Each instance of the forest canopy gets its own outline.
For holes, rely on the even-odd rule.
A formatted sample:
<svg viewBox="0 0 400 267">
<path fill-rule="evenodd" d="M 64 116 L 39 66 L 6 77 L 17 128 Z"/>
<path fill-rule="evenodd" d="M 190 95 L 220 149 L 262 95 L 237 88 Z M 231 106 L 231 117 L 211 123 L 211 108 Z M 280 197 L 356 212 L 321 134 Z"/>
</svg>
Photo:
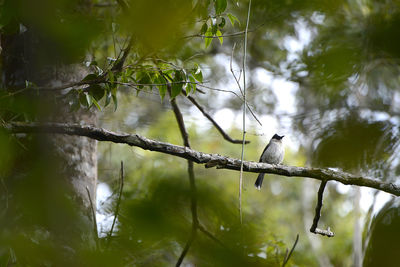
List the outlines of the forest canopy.
<svg viewBox="0 0 400 267">
<path fill-rule="evenodd" d="M 337 1 L 188 0 L 0 0 L 0 71 L 0 266 L 367 266 L 396 266 L 399 231 L 399 187 L 400 44 L 400 6 L 398 1 L 341 0 Z M 258 162 L 262 152 L 274 134 L 284 135 L 285 157 L 281 166 Z M 254 189 L 254 182 L 259 172 L 267 173 L 261 191 Z"/>
</svg>

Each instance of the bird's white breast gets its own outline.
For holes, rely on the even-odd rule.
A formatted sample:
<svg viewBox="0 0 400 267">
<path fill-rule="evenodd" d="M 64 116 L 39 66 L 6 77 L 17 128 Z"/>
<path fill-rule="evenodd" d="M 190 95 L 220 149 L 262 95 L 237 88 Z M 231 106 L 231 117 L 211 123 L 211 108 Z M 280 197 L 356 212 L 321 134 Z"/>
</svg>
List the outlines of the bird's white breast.
<svg viewBox="0 0 400 267">
<path fill-rule="evenodd" d="M 283 145 L 281 141 L 277 141 L 273 140 L 269 143 L 269 147 L 266 150 L 264 154 L 262 156 L 262 162 L 264 162 L 272 164 L 279 164 L 283 161 L 284 153 L 284 149 Z"/>
</svg>

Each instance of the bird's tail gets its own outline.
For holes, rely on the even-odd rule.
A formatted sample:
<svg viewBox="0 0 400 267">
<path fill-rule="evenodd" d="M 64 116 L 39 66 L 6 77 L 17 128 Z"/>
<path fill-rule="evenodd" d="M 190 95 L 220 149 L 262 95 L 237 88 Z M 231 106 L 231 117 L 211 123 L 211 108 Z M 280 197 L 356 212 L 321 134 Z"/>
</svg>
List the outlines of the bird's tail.
<svg viewBox="0 0 400 267">
<path fill-rule="evenodd" d="M 259 190 L 260 190 L 262 185 L 265 173 L 260 173 L 257 178 L 255 182 L 255 187 Z"/>
</svg>

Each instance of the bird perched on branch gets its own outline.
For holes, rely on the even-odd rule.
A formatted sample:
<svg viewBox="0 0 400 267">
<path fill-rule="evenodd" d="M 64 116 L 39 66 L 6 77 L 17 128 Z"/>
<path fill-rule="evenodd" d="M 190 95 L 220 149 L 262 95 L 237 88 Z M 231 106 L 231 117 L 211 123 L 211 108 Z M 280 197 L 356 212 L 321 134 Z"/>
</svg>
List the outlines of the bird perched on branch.
<svg viewBox="0 0 400 267">
<path fill-rule="evenodd" d="M 275 134 L 271 139 L 267 146 L 265 148 L 261 155 L 259 162 L 267 163 L 276 165 L 282 163 L 284 156 L 284 147 L 282 141 L 283 136 L 278 136 L 280 135 Z M 259 190 L 260 190 L 262 185 L 265 173 L 260 173 L 257 178 L 257 179 L 255 183 L 255 187 Z"/>
</svg>

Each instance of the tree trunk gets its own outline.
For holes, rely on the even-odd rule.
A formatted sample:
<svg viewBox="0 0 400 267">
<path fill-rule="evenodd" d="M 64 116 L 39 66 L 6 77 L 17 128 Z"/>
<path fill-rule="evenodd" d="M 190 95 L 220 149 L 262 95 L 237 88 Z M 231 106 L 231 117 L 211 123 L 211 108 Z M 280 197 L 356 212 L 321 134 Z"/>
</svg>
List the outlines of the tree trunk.
<svg viewBox="0 0 400 267">
<path fill-rule="evenodd" d="M 94 233 L 93 218 L 87 188 L 95 210 L 95 198 L 97 175 L 96 141 L 88 138 L 63 135 L 30 136 L 20 135 L 12 137 L 0 136 L 0 144 L 7 144 L 6 149 L 0 152 L 0 160 L 7 157 L 9 166 L 0 166 L 0 177 L 3 190 L 0 193 L 0 229 L 0 244 L 7 244 L 8 249 L 0 248 L 0 258 L 9 252 L 18 263 L 26 261 L 32 265 L 50 261 L 56 266 L 72 264 L 80 260 L 75 257 L 83 249 L 93 248 L 97 237 Z M 52 87 L 81 80 L 89 72 L 82 65 L 65 63 L 53 58 L 46 58 L 47 41 L 39 36 L 33 28 L 16 22 L 19 31 L 1 35 L 2 55 L 2 88 L 16 94 L 6 99 L 8 108 L 0 109 L 1 120 L 29 120 L 80 123 L 96 125 L 96 115 L 94 111 L 81 110 L 71 113 L 63 95 L 59 92 L 37 93 L 34 89 L 18 92 L 29 81 L 40 87 Z M 36 248 L 39 252 L 44 248 L 54 250 L 46 255 L 31 255 Z"/>
</svg>

